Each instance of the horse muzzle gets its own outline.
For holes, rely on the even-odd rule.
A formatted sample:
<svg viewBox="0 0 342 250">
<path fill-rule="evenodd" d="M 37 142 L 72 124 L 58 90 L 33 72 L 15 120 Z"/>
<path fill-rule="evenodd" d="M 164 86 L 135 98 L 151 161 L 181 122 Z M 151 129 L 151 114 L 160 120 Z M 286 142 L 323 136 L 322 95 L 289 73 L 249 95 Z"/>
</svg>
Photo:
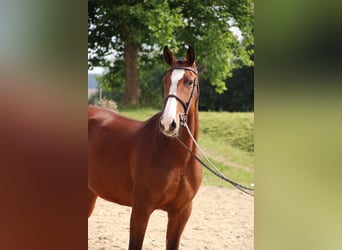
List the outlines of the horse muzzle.
<svg viewBox="0 0 342 250">
<path fill-rule="evenodd" d="M 178 135 L 179 127 L 179 121 L 176 120 L 172 118 L 167 119 L 162 117 L 160 121 L 160 126 L 161 132 L 165 135 L 169 137 L 175 137 Z"/>
</svg>

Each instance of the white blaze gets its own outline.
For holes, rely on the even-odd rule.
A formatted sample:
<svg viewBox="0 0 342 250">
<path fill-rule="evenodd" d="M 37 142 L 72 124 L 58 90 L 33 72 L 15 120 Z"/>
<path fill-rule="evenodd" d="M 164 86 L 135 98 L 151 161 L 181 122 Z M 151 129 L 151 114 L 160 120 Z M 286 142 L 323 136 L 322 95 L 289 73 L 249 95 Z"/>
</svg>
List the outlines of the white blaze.
<svg viewBox="0 0 342 250">
<path fill-rule="evenodd" d="M 171 122 L 173 119 L 176 120 L 176 115 L 177 101 L 176 99 L 171 97 L 172 98 L 168 98 L 163 115 L 163 119 L 164 119 L 167 121 Z M 180 79 L 184 76 L 185 70 L 183 69 L 174 69 L 171 75 L 171 84 L 169 92 L 169 95 L 177 95 L 177 86 Z"/>
</svg>

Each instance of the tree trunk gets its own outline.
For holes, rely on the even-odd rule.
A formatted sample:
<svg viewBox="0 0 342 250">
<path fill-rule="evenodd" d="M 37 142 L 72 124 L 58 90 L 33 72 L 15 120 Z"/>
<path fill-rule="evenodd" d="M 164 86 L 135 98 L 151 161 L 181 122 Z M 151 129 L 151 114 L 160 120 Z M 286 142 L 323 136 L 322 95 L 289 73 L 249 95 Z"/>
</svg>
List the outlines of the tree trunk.
<svg viewBox="0 0 342 250">
<path fill-rule="evenodd" d="M 139 104 L 140 91 L 139 76 L 138 54 L 139 50 L 139 46 L 126 42 L 124 46 L 124 53 L 125 75 L 125 89 L 123 99 L 123 105 L 135 105 Z"/>
</svg>

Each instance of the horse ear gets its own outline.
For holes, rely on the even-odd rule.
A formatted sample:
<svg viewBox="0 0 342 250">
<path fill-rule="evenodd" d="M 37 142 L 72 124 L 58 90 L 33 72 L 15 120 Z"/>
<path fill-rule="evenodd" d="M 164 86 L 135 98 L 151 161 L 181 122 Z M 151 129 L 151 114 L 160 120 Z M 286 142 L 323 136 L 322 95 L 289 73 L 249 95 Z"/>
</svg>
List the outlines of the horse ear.
<svg viewBox="0 0 342 250">
<path fill-rule="evenodd" d="M 165 61 L 170 65 L 172 65 L 174 63 L 175 59 L 173 54 L 169 49 L 167 45 L 166 47 L 165 45 L 164 50 L 163 52 Z"/>
<path fill-rule="evenodd" d="M 195 53 L 194 49 L 190 44 L 189 47 L 187 51 L 186 57 L 187 61 L 191 67 L 194 64 L 195 60 Z"/>
</svg>

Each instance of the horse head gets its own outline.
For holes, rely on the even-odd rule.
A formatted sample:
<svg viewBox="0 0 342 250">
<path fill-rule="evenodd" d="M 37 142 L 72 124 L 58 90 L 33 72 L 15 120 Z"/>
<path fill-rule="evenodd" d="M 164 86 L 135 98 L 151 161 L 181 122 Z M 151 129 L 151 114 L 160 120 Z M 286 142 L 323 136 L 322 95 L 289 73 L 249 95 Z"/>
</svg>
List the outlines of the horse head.
<svg viewBox="0 0 342 250">
<path fill-rule="evenodd" d="M 186 121 L 186 117 L 196 111 L 197 107 L 198 91 L 198 80 L 197 71 L 195 63 L 195 53 L 193 47 L 189 46 L 185 58 L 176 59 L 170 49 L 166 46 L 164 48 L 164 58 L 170 67 L 163 79 L 164 85 L 164 96 L 165 100 L 164 107 L 160 120 L 160 127 L 163 134 L 170 137 L 177 137 L 181 123 Z"/>
</svg>

